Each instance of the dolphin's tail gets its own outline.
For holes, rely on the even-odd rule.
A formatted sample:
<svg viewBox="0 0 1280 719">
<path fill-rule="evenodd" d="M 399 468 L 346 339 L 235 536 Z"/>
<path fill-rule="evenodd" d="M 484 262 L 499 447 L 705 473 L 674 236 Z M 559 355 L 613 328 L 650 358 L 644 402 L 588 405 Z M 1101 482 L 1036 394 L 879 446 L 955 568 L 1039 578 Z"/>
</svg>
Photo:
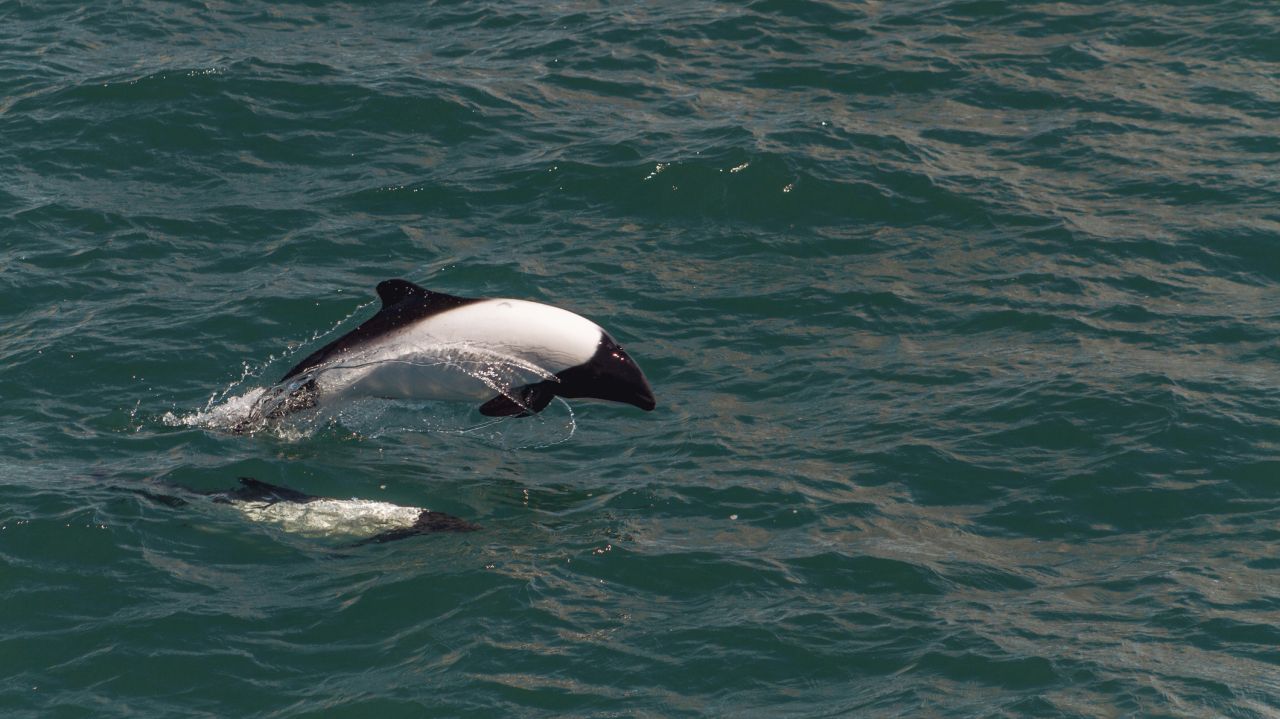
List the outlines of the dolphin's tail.
<svg viewBox="0 0 1280 719">
<path fill-rule="evenodd" d="M 296 381 L 271 387 L 258 398 L 247 415 L 232 425 L 231 431 L 236 434 L 250 433 L 263 428 L 268 422 L 280 419 L 290 414 L 317 406 L 319 397 L 319 391 L 315 378 L 307 378 L 300 383 Z"/>
</svg>

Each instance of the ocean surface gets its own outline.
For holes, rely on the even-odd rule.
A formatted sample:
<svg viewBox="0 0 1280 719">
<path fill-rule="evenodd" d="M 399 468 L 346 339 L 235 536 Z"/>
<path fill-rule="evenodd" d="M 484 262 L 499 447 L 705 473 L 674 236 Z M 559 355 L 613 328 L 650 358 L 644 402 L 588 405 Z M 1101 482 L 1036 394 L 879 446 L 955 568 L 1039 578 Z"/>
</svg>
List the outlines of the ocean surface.
<svg viewBox="0 0 1280 719">
<path fill-rule="evenodd" d="M 0 715 L 7 717 L 1280 717 L 1280 7 L 1273 0 L 1205 2 L 1096 1 L 384 2 L 380 3 L 0 0 Z M 570 309 L 605 326 L 645 368 L 658 408 L 559 400 L 535 418 L 489 421 L 468 404 L 370 401 L 248 433 L 232 432 L 234 416 L 300 358 L 374 314 L 376 283 L 397 276 L 456 296 L 525 298 Z M 369 545 L 259 522 L 205 497 L 245 476 L 318 496 L 432 508 L 482 528 Z"/>
</svg>

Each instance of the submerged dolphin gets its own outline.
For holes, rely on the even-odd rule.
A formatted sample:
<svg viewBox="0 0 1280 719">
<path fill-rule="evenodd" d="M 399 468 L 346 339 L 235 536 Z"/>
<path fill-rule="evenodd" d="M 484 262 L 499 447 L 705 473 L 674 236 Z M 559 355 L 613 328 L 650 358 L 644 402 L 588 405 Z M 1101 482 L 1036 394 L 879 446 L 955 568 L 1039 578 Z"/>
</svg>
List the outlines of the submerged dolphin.
<svg viewBox="0 0 1280 719">
<path fill-rule="evenodd" d="M 403 399 L 480 401 L 479 412 L 488 416 L 525 416 L 542 411 L 554 397 L 601 399 L 630 404 L 647 411 L 656 407 L 652 389 L 638 365 L 602 327 L 572 312 L 540 303 L 513 299 L 469 299 L 431 291 L 400 278 L 383 281 L 375 288 L 382 304 L 378 313 L 355 329 L 316 351 L 294 366 L 264 398 L 274 404 L 261 412 L 272 419 L 340 396 Z"/>
<path fill-rule="evenodd" d="M 340 537 L 359 540 L 354 544 L 384 543 L 423 534 L 443 532 L 466 532 L 478 530 L 479 526 L 451 515 L 422 508 L 354 498 L 342 499 L 313 496 L 248 477 L 239 477 L 240 486 L 231 490 L 202 493 L 216 503 L 230 505 L 251 521 L 274 525 L 287 532 L 315 536 Z M 131 490 L 153 501 L 172 507 L 185 507 L 189 502 L 181 497 L 142 490 Z"/>
</svg>

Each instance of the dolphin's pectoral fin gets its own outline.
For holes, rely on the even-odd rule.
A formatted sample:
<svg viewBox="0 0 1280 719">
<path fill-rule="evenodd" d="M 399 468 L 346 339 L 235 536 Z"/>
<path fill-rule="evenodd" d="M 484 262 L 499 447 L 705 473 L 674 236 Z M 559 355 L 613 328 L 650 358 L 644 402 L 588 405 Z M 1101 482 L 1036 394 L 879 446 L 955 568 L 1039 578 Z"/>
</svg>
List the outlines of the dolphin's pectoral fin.
<svg viewBox="0 0 1280 719">
<path fill-rule="evenodd" d="M 486 402 L 479 407 L 480 414 L 491 417 L 516 416 L 523 416 L 527 415 L 526 409 L 522 407 L 505 395 L 498 395 L 498 396 Z"/>
<path fill-rule="evenodd" d="M 384 532 L 356 543 L 354 547 L 369 544 L 379 544 L 404 539 L 418 535 L 443 532 L 469 532 L 481 529 L 479 525 L 474 524 L 455 516 L 444 513 L 427 510 L 423 510 L 413 525 L 409 527 Z"/>
<path fill-rule="evenodd" d="M 524 417 L 540 412 L 551 402 L 555 395 L 555 382 L 540 382 L 512 390 L 511 396 L 501 394 L 481 405 L 479 410 L 483 415 L 493 417 Z"/>
</svg>

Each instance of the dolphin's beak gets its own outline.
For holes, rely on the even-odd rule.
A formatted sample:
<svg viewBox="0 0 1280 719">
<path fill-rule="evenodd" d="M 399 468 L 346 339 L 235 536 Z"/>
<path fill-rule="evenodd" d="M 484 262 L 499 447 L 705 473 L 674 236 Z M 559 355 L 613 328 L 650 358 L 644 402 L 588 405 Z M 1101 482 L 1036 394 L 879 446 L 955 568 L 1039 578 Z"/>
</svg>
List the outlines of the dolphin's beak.
<svg viewBox="0 0 1280 719">
<path fill-rule="evenodd" d="M 651 411 L 657 406 L 652 388 L 642 370 L 622 347 L 614 345 L 610 354 L 610 365 L 615 377 L 616 385 L 620 391 L 610 399 L 632 405 L 646 411 Z"/>
<path fill-rule="evenodd" d="M 628 403 L 645 411 L 652 411 L 656 406 L 656 401 L 653 392 L 646 379 L 641 376 L 641 385 L 636 391 L 633 397 L 627 401 Z"/>
</svg>

